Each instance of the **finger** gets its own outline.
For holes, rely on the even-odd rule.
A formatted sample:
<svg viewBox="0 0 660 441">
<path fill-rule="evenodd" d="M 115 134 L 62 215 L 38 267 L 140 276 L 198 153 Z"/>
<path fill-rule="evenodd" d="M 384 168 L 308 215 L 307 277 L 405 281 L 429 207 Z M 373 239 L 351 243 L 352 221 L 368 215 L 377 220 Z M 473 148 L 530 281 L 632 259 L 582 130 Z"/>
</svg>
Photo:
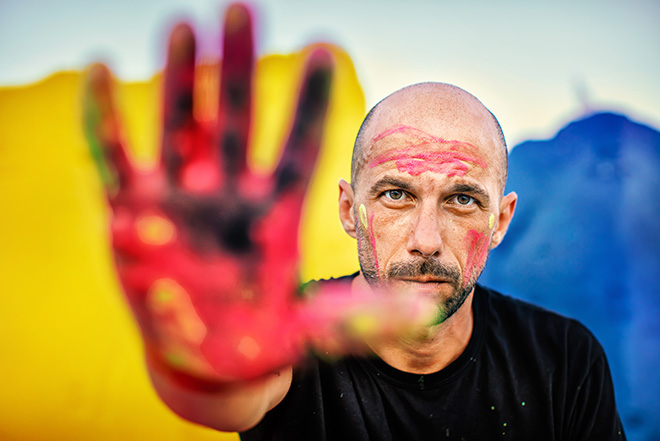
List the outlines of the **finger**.
<svg viewBox="0 0 660 441">
<path fill-rule="evenodd" d="M 436 323 L 437 308 L 432 299 L 416 292 L 386 292 L 355 284 L 330 283 L 320 287 L 305 301 L 300 306 L 299 314 L 300 326 L 313 347 L 317 348 L 321 354 L 339 355 L 352 352 L 363 352 L 369 348 L 363 343 L 402 337 L 410 337 L 424 331 L 427 327 Z"/>
<path fill-rule="evenodd" d="M 162 163 L 171 181 L 175 181 L 186 157 L 191 157 L 195 152 L 187 151 L 196 146 L 194 142 L 184 142 L 191 137 L 193 133 L 185 133 L 188 131 L 192 132 L 194 124 L 193 115 L 193 93 L 195 62 L 195 41 L 191 28 L 185 24 L 180 24 L 173 31 L 170 38 L 165 75 L 163 118 L 164 129 L 162 151 Z"/>
<path fill-rule="evenodd" d="M 275 172 L 276 184 L 276 192 L 280 193 L 291 188 L 297 188 L 300 192 L 304 190 L 311 176 L 321 143 L 330 90 L 332 73 L 332 57 L 325 49 L 317 49 L 310 56 L 307 62 L 296 112 L 292 128 L 285 146 L 281 159 Z"/>
<path fill-rule="evenodd" d="M 233 4 L 226 11 L 224 26 L 223 55 L 221 73 L 218 118 L 222 164 L 225 176 L 230 177 L 226 183 L 235 182 L 231 177 L 241 173 L 246 167 L 246 156 L 250 126 L 251 108 L 252 77 L 254 64 L 254 51 L 252 31 L 252 22 L 250 12 L 246 6 L 241 4 Z"/>
<path fill-rule="evenodd" d="M 121 126 L 114 100 L 114 92 L 111 75 L 107 67 L 101 64 L 95 64 L 90 67 L 85 86 L 83 110 L 85 132 L 91 153 L 101 178 L 110 197 L 116 195 L 118 191 L 128 185 L 134 174 L 134 170 L 127 156 L 121 137 Z"/>
</svg>

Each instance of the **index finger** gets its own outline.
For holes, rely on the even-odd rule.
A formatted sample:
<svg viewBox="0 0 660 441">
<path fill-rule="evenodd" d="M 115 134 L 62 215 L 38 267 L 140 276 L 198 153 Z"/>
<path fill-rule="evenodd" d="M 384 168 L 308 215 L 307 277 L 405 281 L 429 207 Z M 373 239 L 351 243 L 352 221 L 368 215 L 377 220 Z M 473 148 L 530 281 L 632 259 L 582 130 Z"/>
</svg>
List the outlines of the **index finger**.
<svg viewBox="0 0 660 441">
<path fill-rule="evenodd" d="M 280 161 L 275 171 L 276 187 L 276 193 L 280 193 L 293 188 L 303 192 L 312 174 L 322 140 L 323 128 L 328 105 L 331 83 L 333 65 L 331 55 L 326 49 L 318 48 L 310 55 L 307 61 L 302 83 L 294 121 Z"/>
</svg>

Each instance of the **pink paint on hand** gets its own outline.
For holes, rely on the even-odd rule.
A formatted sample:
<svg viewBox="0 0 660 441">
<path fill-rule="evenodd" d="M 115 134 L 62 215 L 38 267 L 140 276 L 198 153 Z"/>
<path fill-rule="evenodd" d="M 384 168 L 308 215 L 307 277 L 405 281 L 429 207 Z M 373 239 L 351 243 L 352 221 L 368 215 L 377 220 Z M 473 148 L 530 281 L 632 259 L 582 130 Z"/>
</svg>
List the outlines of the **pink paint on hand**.
<svg viewBox="0 0 660 441">
<path fill-rule="evenodd" d="M 466 236 L 466 240 L 468 251 L 468 255 L 464 275 L 464 285 L 467 286 L 471 281 L 475 268 L 481 267 L 485 262 L 487 255 L 489 243 L 488 236 L 475 230 L 469 230 Z"/>
<path fill-rule="evenodd" d="M 477 147 L 469 143 L 455 140 L 447 140 L 429 134 L 415 128 L 403 125 L 398 125 L 379 134 L 372 139 L 374 143 L 387 137 L 399 134 L 406 134 L 407 138 L 403 142 L 405 147 L 388 151 L 376 157 L 370 164 L 371 168 L 386 162 L 395 161 L 399 171 L 406 172 L 411 175 L 416 176 L 426 171 L 445 174 L 449 176 L 464 176 L 467 172 L 470 164 L 486 169 L 488 165 L 478 157 Z M 443 150 L 432 151 L 427 146 L 433 143 Z"/>
</svg>

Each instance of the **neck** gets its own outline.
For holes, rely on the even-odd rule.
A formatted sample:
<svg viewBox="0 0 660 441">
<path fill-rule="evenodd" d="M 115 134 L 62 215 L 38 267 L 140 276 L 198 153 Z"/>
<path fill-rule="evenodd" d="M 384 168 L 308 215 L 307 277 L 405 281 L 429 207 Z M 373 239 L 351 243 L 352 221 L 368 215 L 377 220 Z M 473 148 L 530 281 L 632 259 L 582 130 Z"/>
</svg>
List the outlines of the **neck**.
<svg viewBox="0 0 660 441">
<path fill-rule="evenodd" d="M 430 374 L 441 370 L 457 359 L 467 347 L 472 334 L 474 322 L 473 305 L 474 288 L 461 307 L 450 317 L 442 323 L 426 328 L 421 332 L 414 336 L 403 337 L 367 342 L 371 350 L 390 366 L 405 372 L 420 374 Z"/>
</svg>

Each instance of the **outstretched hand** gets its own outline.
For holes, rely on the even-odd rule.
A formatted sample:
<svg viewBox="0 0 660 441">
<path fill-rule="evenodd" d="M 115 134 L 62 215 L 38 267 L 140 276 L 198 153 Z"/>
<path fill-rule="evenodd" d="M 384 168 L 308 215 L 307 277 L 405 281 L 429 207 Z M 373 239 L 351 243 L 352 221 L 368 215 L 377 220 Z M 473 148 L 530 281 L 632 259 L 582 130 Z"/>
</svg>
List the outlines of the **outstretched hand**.
<svg viewBox="0 0 660 441">
<path fill-rule="evenodd" d="M 90 69 L 85 97 L 85 124 L 89 143 L 113 213 L 111 224 L 112 240 L 118 274 L 128 300 L 139 323 L 147 351 L 164 366 L 204 379 L 222 381 L 253 378 L 299 360 L 312 333 L 310 327 L 324 328 L 325 324 L 311 324 L 313 318 L 335 323 L 349 315 L 351 301 L 319 303 L 326 312 L 307 308 L 295 300 L 298 289 L 298 231 L 303 199 L 319 151 L 331 84 L 332 57 L 320 48 L 309 55 L 302 78 L 295 117 L 279 163 L 270 177 L 254 173 L 247 164 L 248 139 L 250 134 L 254 58 L 250 12 L 242 5 L 231 5 L 226 13 L 217 118 L 211 123 L 199 121 L 193 116 L 193 86 L 195 82 L 195 41 L 191 28 L 181 24 L 171 33 L 164 87 L 162 149 L 159 165 L 147 171 L 134 167 L 128 155 L 114 101 L 111 74 L 103 64 Z M 346 292 L 336 298 L 350 298 Z"/>
</svg>

